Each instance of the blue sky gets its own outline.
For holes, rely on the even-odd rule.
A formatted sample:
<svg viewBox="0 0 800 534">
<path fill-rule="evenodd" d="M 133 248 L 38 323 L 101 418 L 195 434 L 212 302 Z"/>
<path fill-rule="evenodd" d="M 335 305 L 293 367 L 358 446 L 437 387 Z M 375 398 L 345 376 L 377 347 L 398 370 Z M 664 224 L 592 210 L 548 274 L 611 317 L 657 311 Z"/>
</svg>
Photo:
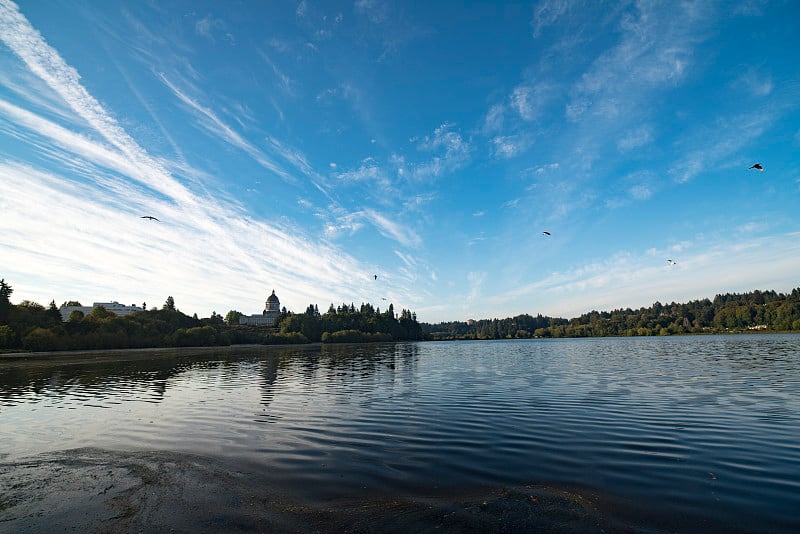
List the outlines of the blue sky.
<svg viewBox="0 0 800 534">
<path fill-rule="evenodd" d="M 521 313 L 571 317 L 587 311 L 641 306 L 760 289 L 790 290 L 800 284 L 800 4 L 789 1 L 496 2 L 282 1 L 258 2 L 0 2 L 0 273 L 14 288 L 13 301 L 115 301 L 161 306 L 169 294 L 184 313 L 259 313 L 273 288 L 287 308 L 300 312 L 310 303 L 370 302 L 415 310 L 420 320 L 430 322 L 512 316 Z M 747 169 L 758 161 L 764 172 Z"/>
</svg>

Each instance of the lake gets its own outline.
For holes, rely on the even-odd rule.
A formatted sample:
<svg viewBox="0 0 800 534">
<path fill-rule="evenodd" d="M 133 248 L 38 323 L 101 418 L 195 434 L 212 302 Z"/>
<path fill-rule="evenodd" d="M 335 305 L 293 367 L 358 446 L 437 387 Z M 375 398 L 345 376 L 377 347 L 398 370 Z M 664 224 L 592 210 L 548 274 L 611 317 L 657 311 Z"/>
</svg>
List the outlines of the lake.
<svg viewBox="0 0 800 534">
<path fill-rule="evenodd" d="M 245 477 L 256 475 L 287 498 L 306 503 L 365 498 L 424 498 L 484 489 L 538 485 L 570 489 L 591 497 L 604 512 L 620 517 L 635 530 L 775 532 L 800 530 L 800 335 L 733 335 L 680 337 L 481 341 L 280 347 L 247 347 L 53 355 L 43 359 L 0 359 L 0 471 L 11 477 L 35 458 L 73 449 L 121 452 L 161 451 L 211 459 Z"/>
</svg>

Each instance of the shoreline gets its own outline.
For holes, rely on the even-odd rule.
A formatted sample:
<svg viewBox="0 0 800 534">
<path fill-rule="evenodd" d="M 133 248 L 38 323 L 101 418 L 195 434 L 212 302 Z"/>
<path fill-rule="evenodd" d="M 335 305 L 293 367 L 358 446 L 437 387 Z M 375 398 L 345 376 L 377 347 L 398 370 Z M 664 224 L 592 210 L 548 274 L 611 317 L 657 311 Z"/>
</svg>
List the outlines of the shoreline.
<svg viewBox="0 0 800 534">
<path fill-rule="evenodd" d="M 0 353 L 0 361 L 5 360 L 31 360 L 54 359 L 63 356 L 84 356 L 88 358 L 102 354 L 111 356 L 140 354 L 144 356 L 168 352 L 194 352 L 198 351 L 207 352 L 218 351 L 233 352 L 239 349 L 271 348 L 309 347 L 323 344 L 319 342 L 302 344 L 276 344 L 272 345 L 256 344 L 244 344 L 217 346 L 177 347 L 156 347 L 109 349 L 96 349 L 53 351 L 14 352 Z"/>
<path fill-rule="evenodd" d="M 178 531 L 191 532 L 237 531 L 242 532 L 532 532 L 632 532 L 641 528 L 623 519 L 617 506 L 600 498 L 593 490 L 541 483 L 504 488 L 461 488 L 455 492 L 432 495 L 344 495 L 331 499 L 310 501 L 286 488 L 276 487 L 265 474 L 244 472 L 216 458 L 161 451 L 117 452 L 98 449 L 77 449 L 50 453 L 7 463 L 0 461 L 0 525 L 18 533 L 56 530 L 152 532 Z"/>
<path fill-rule="evenodd" d="M 800 335 L 798 331 L 772 331 L 755 330 L 751 331 L 741 331 L 675 334 L 666 336 L 601 336 L 514 338 L 463 339 L 457 338 L 429 340 L 411 340 L 376 342 L 370 342 L 324 343 L 320 342 L 300 343 L 262 344 L 254 343 L 211 346 L 125 348 L 113 349 L 86 349 L 43 351 L 32 351 L 0 352 L 0 361 L 55 359 L 61 357 L 80 355 L 89 357 L 94 354 L 105 354 L 112 355 L 142 353 L 143 355 L 161 352 L 224 351 L 231 352 L 241 349 L 258 349 L 350 345 L 371 345 L 385 343 L 459 342 L 508 341 L 603 339 L 632 339 L 721 336 L 756 335 Z"/>
</svg>

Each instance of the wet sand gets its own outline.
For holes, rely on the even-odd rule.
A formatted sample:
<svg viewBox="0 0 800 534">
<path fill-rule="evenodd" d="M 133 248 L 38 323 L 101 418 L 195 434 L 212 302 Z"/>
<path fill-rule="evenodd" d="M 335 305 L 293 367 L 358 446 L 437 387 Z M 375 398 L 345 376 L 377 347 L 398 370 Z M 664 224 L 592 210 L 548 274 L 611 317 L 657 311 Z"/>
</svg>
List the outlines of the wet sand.
<svg viewBox="0 0 800 534">
<path fill-rule="evenodd" d="M 644 532 L 600 512 L 596 498 L 591 493 L 539 485 L 467 491 L 460 495 L 387 499 L 367 496 L 316 503 L 305 502 L 265 483 L 267 479 L 237 471 L 204 457 L 161 452 L 119 453 L 95 449 L 77 449 L 11 462 L 0 460 L 0 532 L 42 532 L 67 531 L 90 532 L 349 532 L 357 533 L 428 532 Z"/>
</svg>

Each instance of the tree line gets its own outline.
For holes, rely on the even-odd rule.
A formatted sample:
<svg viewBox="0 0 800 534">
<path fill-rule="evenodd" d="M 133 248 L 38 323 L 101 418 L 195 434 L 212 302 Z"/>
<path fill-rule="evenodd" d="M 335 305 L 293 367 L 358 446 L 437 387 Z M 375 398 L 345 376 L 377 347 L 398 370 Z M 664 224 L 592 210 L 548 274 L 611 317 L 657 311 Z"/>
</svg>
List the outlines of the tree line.
<svg viewBox="0 0 800 534">
<path fill-rule="evenodd" d="M 303 314 L 288 314 L 280 321 L 280 331 L 285 334 L 298 333 L 311 341 L 338 342 L 422 340 L 422 328 L 414 312 L 402 308 L 400 315 L 396 315 L 392 304 L 383 312 L 369 303 L 362 303 L 358 309 L 352 302 L 349 306 L 345 303 L 337 307 L 331 304 L 327 312 L 322 315 L 316 305 L 309 305 Z"/>
<path fill-rule="evenodd" d="M 211 317 L 199 319 L 196 314 L 189 316 L 177 309 L 173 297 L 169 296 L 162 307 L 119 316 L 99 305 L 86 314 L 76 309 L 64 322 L 54 299 L 47 307 L 27 300 L 15 305 L 10 302 L 12 288 L 3 278 L 0 282 L 0 350 L 19 350 L 40 351 L 198 346 L 220 346 L 249 343 L 274 344 L 321 342 L 355 342 L 421 339 L 421 328 L 414 313 L 405 309 L 396 317 L 391 303 L 385 313 L 365 303 L 357 310 L 353 304 L 330 308 L 326 314 L 319 314 L 317 306 L 312 304 L 303 314 L 294 314 L 283 309 L 274 328 L 244 327 L 237 324 L 241 313 L 232 309 L 224 318 L 213 311 Z M 68 301 L 61 306 L 80 306 L 80 302 Z"/>
<path fill-rule="evenodd" d="M 800 288 L 795 288 L 788 294 L 760 290 L 744 293 L 731 293 L 681 304 L 674 302 L 664 305 L 657 301 L 650 307 L 618 309 L 611 311 L 591 311 L 573 319 L 555 318 L 538 315 L 534 317 L 526 314 L 502 319 L 488 319 L 464 322 L 456 321 L 421 325 L 424 338 L 437 340 L 474 339 L 539 338 L 672 335 L 683 334 L 747 332 L 767 331 L 772 332 L 800 331 Z"/>
<path fill-rule="evenodd" d="M 47 307 L 26 300 L 16 305 L 9 300 L 14 290 L 2 279 L 0 283 L 0 350 L 27 350 L 36 351 L 231 345 L 248 343 L 277 344 L 320 342 L 326 343 L 425 340 L 645 336 L 708 333 L 800 331 L 800 287 L 787 294 L 768 291 L 726 294 L 681 304 L 656 302 L 650 307 L 618 309 L 611 311 L 592 311 L 571 319 L 524 314 L 502 319 L 443 322 L 435 324 L 419 323 L 414 312 L 403 308 L 398 316 L 391 303 L 384 312 L 368 303 L 331 305 L 323 315 L 313 303 L 302 313 L 292 313 L 284 308 L 273 328 L 242 326 L 238 324 L 240 312 L 231 309 L 224 318 L 215 312 L 207 318 L 186 315 L 176 308 L 174 300 L 170 295 L 162 307 L 119 316 L 98 306 L 87 314 L 75 310 L 65 322 L 54 300 Z M 61 305 L 81 306 L 79 302 L 71 301 Z"/>
</svg>

